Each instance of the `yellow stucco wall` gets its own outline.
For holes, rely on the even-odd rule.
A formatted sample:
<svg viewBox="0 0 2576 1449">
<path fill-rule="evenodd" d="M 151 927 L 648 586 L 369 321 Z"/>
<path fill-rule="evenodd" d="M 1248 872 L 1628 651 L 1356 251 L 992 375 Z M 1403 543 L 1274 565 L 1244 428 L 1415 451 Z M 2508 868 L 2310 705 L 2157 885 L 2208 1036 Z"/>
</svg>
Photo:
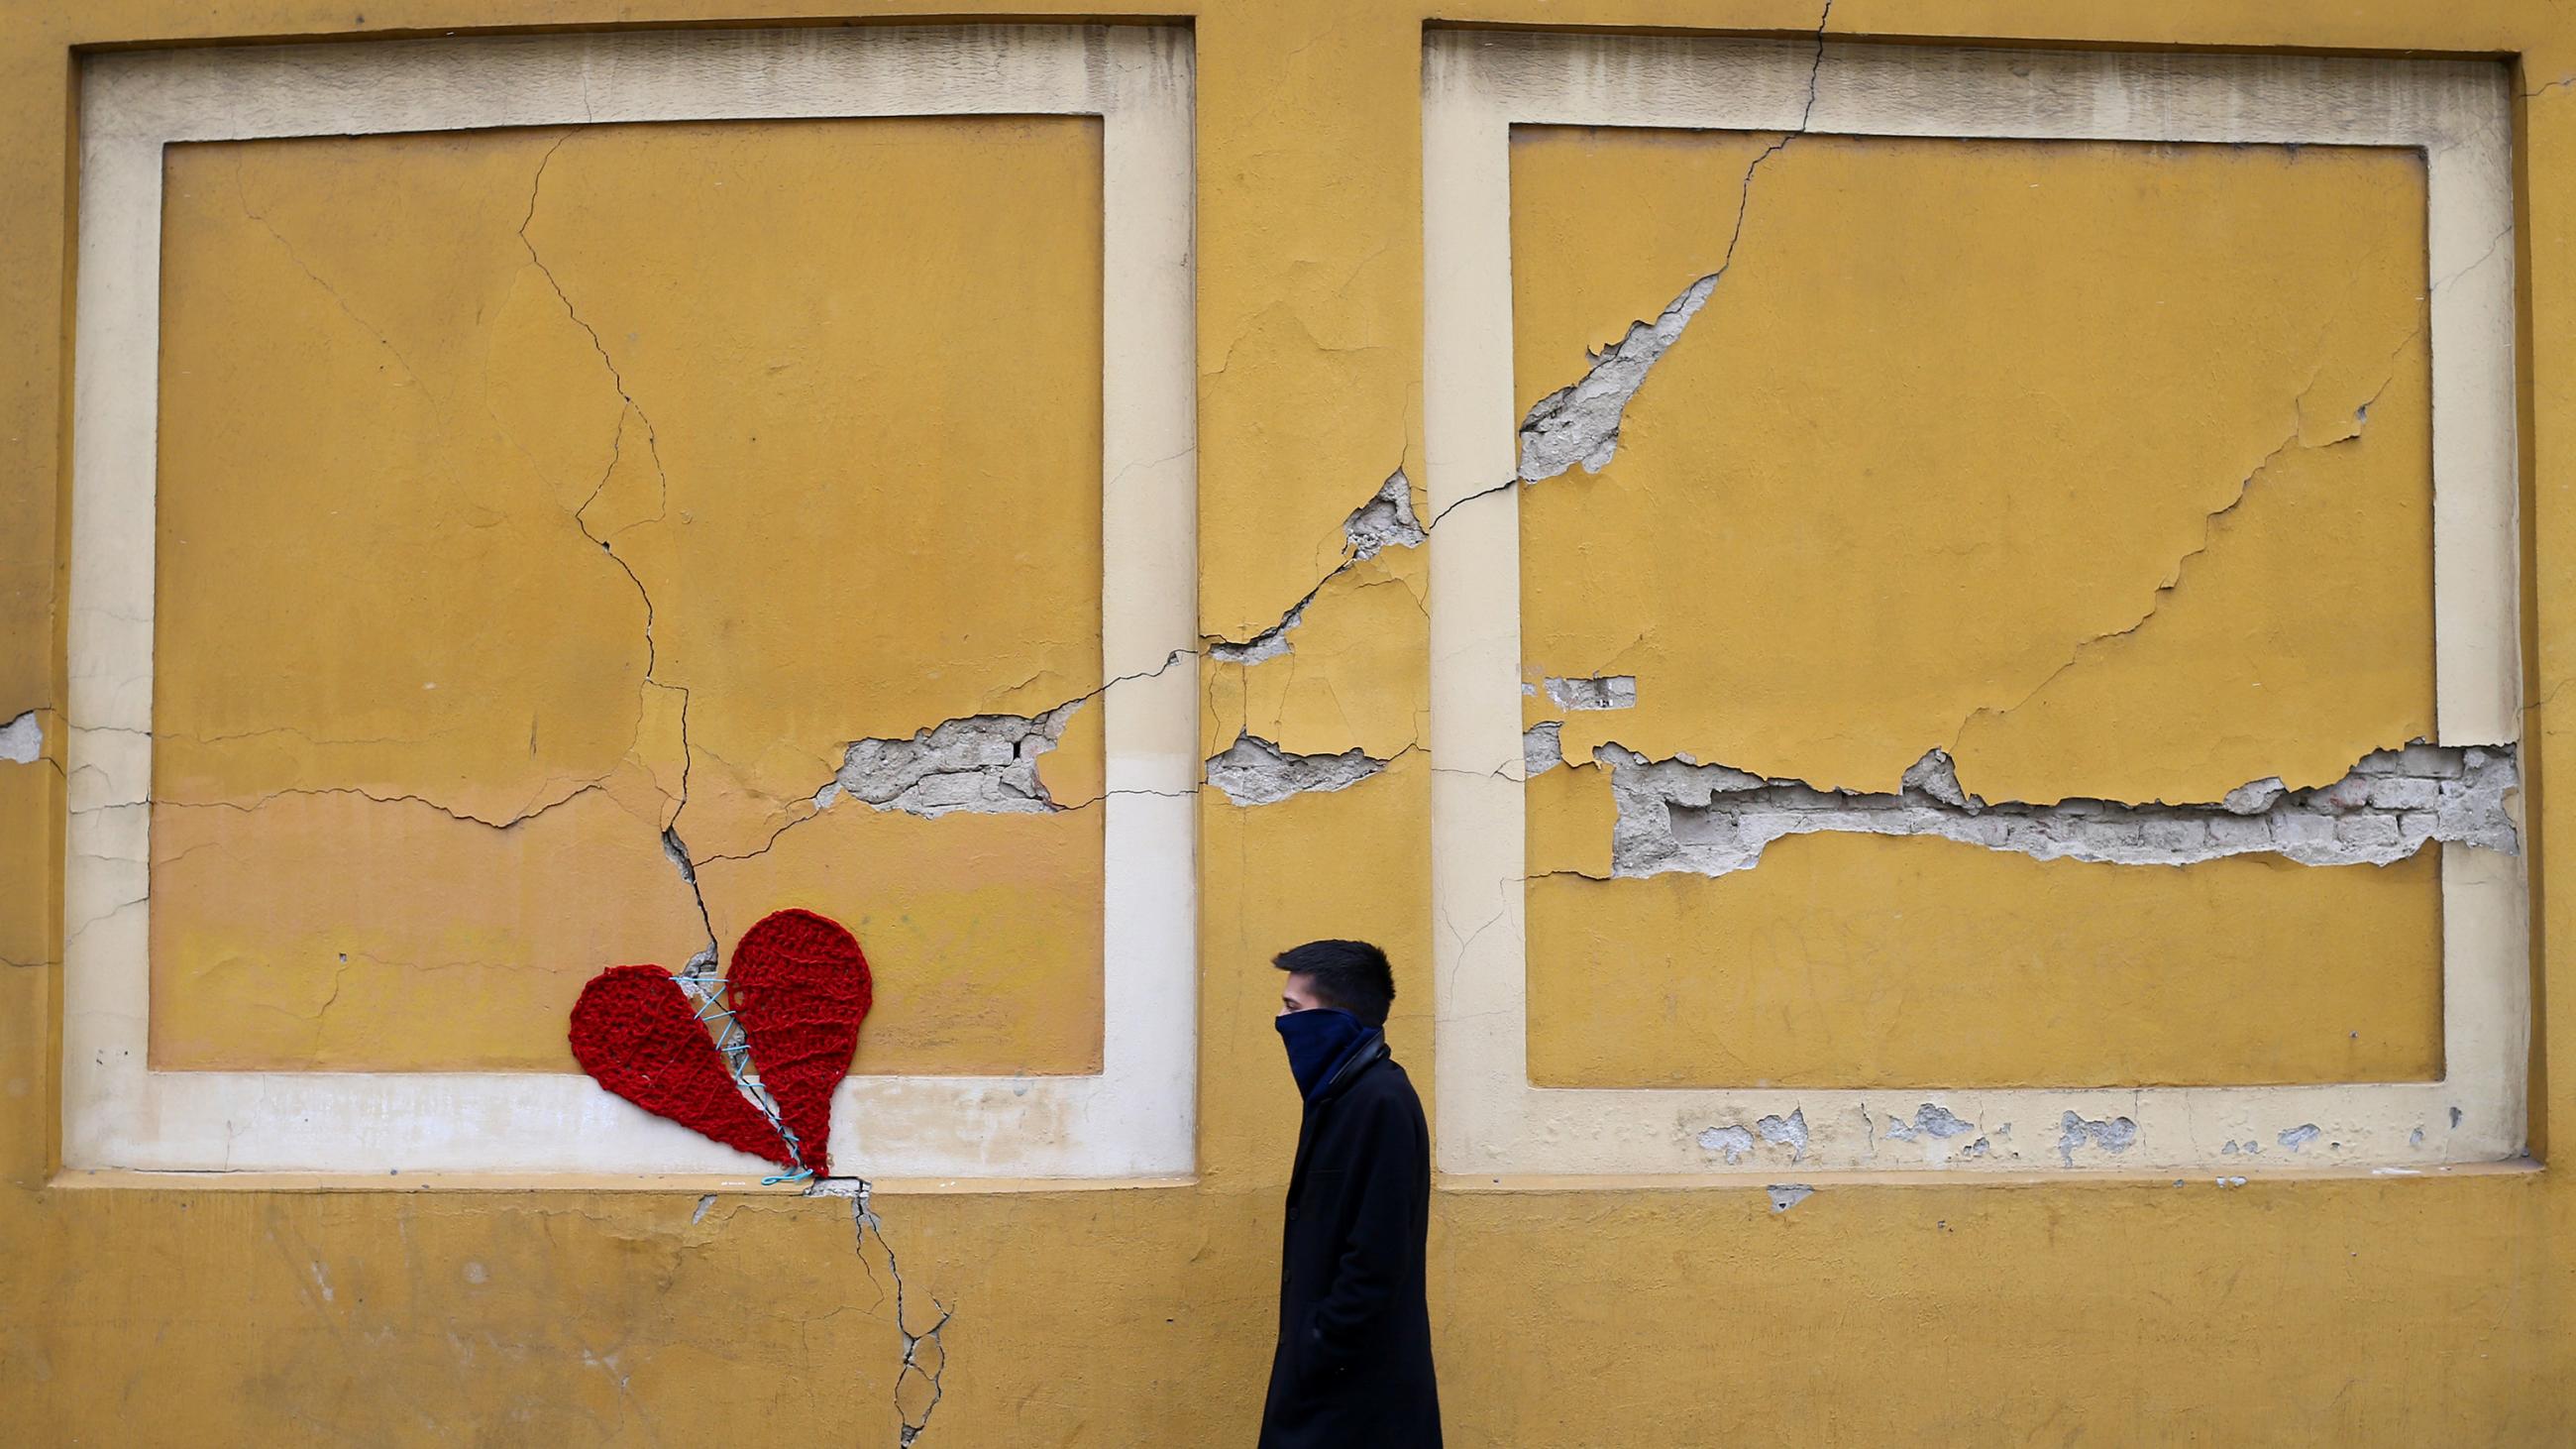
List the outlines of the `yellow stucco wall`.
<svg viewBox="0 0 2576 1449">
<path fill-rule="evenodd" d="M 1887 789 L 1929 747 L 1951 749 L 1964 787 L 1991 800 L 2211 801 L 2250 779 L 2330 783 L 2369 750 L 2432 735 L 2433 669 L 2423 173 L 2418 157 L 2393 150 L 1812 137 L 1765 161 L 1721 295 L 1679 339 L 1628 412 L 1616 458 L 1597 476 L 1552 480 L 1523 498 L 1524 653 L 1533 675 L 1637 675 L 1636 709 L 1573 715 L 1563 738 L 1570 759 L 1607 736 L 1656 759 L 1680 752 L 1826 788 Z M 1513 147 L 1515 366 L 1522 406 L 1582 375 L 1583 353 L 1662 307 L 1725 256 L 1748 159 L 1777 136 L 1523 128 Z"/>
<path fill-rule="evenodd" d="M 1886 791 L 1930 747 L 1954 754 L 1962 786 L 1993 801 L 2214 801 L 2250 779 L 2328 784 L 2368 751 L 2434 735 L 2434 619 L 2423 161 L 2400 149 L 1825 137 L 1715 132 L 1519 127 L 1512 152 L 1515 370 L 1522 408 L 1581 375 L 1586 358 L 1726 259 L 1724 290 L 1684 332 L 1630 407 L 1609 465 L 1532 486 L 1522 498 L 1523 651 L 1528 678 L 1634 676 L 1634 708 L 1567 711 L 1533 690 L 1524 719 L 1561 721 L 1561 749 L 1580 763 L 1602 742 L 1836 788 Z M 1543 1085 L 2130 1085 L 2431 1079 L 2441 1076 L 2440 882 L 2428 859 L 2319 877 L 2251 856 L 2164 869 L 2033 861 L 1935 841 L 1834 836 L 1775 845 L 1759 869 L 1713 881 L 1596 882 L 1549 874 L 1530 883 L 1531 1076 Z M 1608 875 L 1557 861 L 1605 832 L 1595 769 L 1532 794 L 1532 869 Z"/>
<path fill-rule="evenodd" d="M 1045 711 L 1100 687 L 1100 142 L 1096 120 L 1058 117 L 658 125 L 183 145 L 167 153 L 154 827 L 154 1064 L 161 1068 L 572 1069 L 562 1023 L 583 980 L 615 962 L 684 963 L 709 932 L 657 837 L 667 826 L 696 863 L 718 942 L 791 904 L 843 918 L 894 980 L 861 1070 L 987 1073 L 1094 1071 L 1100 1054 L 1100 812 L 927 821 L 899 812 L 813 810 L 846 745 L 976 713 Z M 1067 738 L 1069 776 L 1098 777 L 1095 728 Z"/>
<path fill-rule="evenodd" d="M 2443 1069 L 2439 846 L 2392 867 L 2306 867 L 2249 855 L 2178 868 L 2034 859 L 1940 839 L 1817 834 L 1774 843 L 1758 868 L 1710 880 L 1679 873 L 1611 881 L 1551 876 L 1530 885 L 1531 1079 L 1547 1086 L 1801 1085 L 1871 1087 L 2125 1086 L 2434 1080 Z"/>
<path fill-rule="evenodd" d="M 1198 1172 L 1187 1182 L 1083 1190 L 882 1192 L 883 1238 L 855 1239 L 848 1201 L 614 1182 L 525 1188 L 89 1179 L 59 1172 L 61 725 L 70 93 L 79 46 L 736 20 L 705 0 L 532 6 L 508 0 L 390 0 L 363 8 L 262 0 L 213 9 L 158 0 L 12 5 L 0 35 L 0 339 L 0 716 L 40 711 L 47 756 L 0 773 L 0 1394 L 28 1442 L 698 1443 L 758 1434 L 892 1442 L 903 1353 L 883 1244 L 897 1253 L 913 1331 L 951 1309 L 930 1444 L 1215 1443 L 1244 1436 L 1266 1375 L 1279 1203 L 1295 1122 L 1268 1017 L 1275 947 L 1325 932 L 1379 938 L 1400 961 L 1395 1051 L 1429 1081 L 1428 758 L 1421 743 L 1423 549 L 1394 550 L 1327 583 L 1281 660 L 1203 667 L 1211 752 L 1247 729 L 1307 753 L 1361 746 L 1394 762 L 1358 786 L 1250 809 L 1201 798 Z M 2242 1187 L 2129 1178 L 1839 1179 L 1784 1214 L 1755 1186 L 1444 1181 L 1432 1230 L 1432 1293 L 1451 1442 L 1466 1444 L 1696 1443 L 1794 1436 L 1817 1442 L 2563 1443 L 2573 1432 L 2576 1193 L 2548 1166 L 2512 1164 L 2427 1178 L 2256 1176 Z M 1187 10 L 1197 62 L 1200 623 L 1235 640 L 1274 624 L 1340 557 L 1343 519 L 1399 464 L 1421 471 L 1420 63 L 1425 21 L 1811 33 L 1818 7 L 1765 1 L 1494 0 L 1471 12 L 1341 0 L 1219 0 Z M 2567 758 L 2548 703 L 2576 669 L 2567 519 L 2576 193 L 2576 19 L 2522 0 L 2403 5 L 1839 0 L 1833 31 L 1893 39 L 2505 55 L 2529 101 L 2520 107 L 2529 649 L 2526 771 L 2544 785 Z M 829 761 L 769 694 L 693 739 L 735 762 L 697 850 L 757 829 L 827 776 Z M 1979 789 L 1997 797 L 2249 777 L 2219 752 L 2069 757 L 2078 702 L 2032 737 L 1992 740 Z M 2576 992 L 2546 989 L 2569 944 L 2552 857 L 2534 852 L 2534 1147 L 2545 1160 Z M 2219 489 L 2286 437 L 2304 357 L 2270 377 L 2262 413 L 2194 429 L 2219 455 L 2188 474 Z M 1777 743 L 1798 770 L 1879 787 L 1935 737 L 1889 729 L 1878 758 L 1805 732 Z M 537 817 L 601 871 L 648 870 L 606 789 Z M 2277 721 L 2253 774 L 2286 773 L 2291 744 L 2337 771 L 2386 732 L 2345 712 L 2328 739 Z M 906 696 L 883 732 L 903 734 L 1018 685 L 1027 669 Z M 319 753 L 209 761 L 211 790 L 273 789 Z M 1057 693 L 1030 686 L 1009 708 L 1053 703 L 1097 682 L 1086 627 L 1061 639 Z M 2340 277 L 2324 314 L 2379 327 L 2381 294 Z M 1571 348 L 1670 298 L 1648 287 L 1564 336 Z M 525 735 L 503 738 L 463 790 L 525 771 Z M 644 729 L 629 715 L 584 721 L 610 766 Z M 2543 844 L 2576 818 L 2538 787 L 2525 813 Z M 737 911 L 822 873 L 790 854 Z M 504 855 L 483 855 L 486 889 L 544 891 Z M 411 830 L 401 807 L 349 806 L 379 831 Z M 1575 510 L 1574 489 L 1538 489 L 1526 508 Z M 2322 247 L 2368 218 L 2290 230 Z M 2335 375 L 2337 397 L 2382 379 Z M 2060 618 L 2060 652 L 2089 630 Z"/>
</svg>

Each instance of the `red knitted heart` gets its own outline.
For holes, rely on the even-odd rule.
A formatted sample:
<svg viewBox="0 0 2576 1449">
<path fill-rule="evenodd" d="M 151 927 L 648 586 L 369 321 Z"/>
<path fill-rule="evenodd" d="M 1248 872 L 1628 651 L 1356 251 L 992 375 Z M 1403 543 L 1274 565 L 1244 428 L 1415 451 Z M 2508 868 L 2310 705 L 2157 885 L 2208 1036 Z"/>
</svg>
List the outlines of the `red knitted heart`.
<svg viewBox="0 0 2576 1449">
<path fill-rule="evenodd" d="M 570 1014 L 569 1039 L 576 1061 L 606 1089 L 654 1113 L 685 1125 L 715 1140 L 791 1169 L 797 1165 L 787 1143 L 738 1088 L 707 1030 L 676 980 L 659 965 L 616 965 L 585 984 Z"/>
<path fill-rule="evenodd" d="M 831 1098 L 851 1065 L 861 1025 L 872 1003 L 872 985 L 868 966 L 855 938 L 839 924 L 807 910 L 791 909 L 773 913 L 754 925 L 736 945 L 729 977 L 731 1004 L 746 1034 L 761 1081 L 799 1145 L 805 1164 L 821 1176 L 830 1175 L 828 1150 Z"/>
</svg>

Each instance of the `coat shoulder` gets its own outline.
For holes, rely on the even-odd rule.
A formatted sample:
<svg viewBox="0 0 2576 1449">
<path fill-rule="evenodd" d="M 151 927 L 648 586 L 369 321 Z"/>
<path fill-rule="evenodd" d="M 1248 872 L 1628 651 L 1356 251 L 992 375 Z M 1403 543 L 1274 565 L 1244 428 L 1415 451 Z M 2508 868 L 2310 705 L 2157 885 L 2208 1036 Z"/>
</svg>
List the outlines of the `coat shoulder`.
<svg viewBox="0 0 2576 1449">
<path fill-rule="evenodd" d="M 1421 1113 L 1418 1094 L 1401 1064 L 1390 1057 L 1379 1060 L 1357 1076 L 1343 1098 L 1349 1105 L 1371 1111 L 1406 1111 L 1418 1117 Z"/>
</svg>

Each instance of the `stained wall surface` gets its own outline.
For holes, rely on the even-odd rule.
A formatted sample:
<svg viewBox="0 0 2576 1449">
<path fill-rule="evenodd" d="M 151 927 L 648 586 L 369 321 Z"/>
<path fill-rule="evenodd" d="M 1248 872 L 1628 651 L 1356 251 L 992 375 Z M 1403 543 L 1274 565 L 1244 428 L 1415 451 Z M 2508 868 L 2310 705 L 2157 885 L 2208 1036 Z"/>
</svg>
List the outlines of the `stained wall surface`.
<svg viewBox="0 0 2576 1449">
<path fill-rule="evenodd" d="M 2563 1442 L 2576 1432 L 2575 1196 L 2549 1161 L 2570 1039 L 2553 699 L 2571 673 L 2568 527 L 2576 20 L 2528 3 L 2271 5 L 1496 0 L 1471 13 L 1323 0 L 1194 6 L 1201 754 L 1274 751 L 1275 800 L 1199 791 L 1196 1171 L 1151 1183 L 881 1183 L 867 1200 L 706 1181 L 262 1178 L 66 1171 L 60 1149 L 64 900 L 69 338 L 80 56 L 93 47 L 746 21 L 702 0 L 541 7 L 506 1 L 9 4 L 0 76 L 0 577 L 0 1384 L 28 1442 L 698 1443 L 745 1433 L 933 1444 L 1202 1444 L 1248 1435 L 1269 1367 L 1275 1242 L 1297 1117 L 1270 1023 L 1272 950 L 1320 934 L 1377 938 L 1399 963 L 1394 1052 L 1431 1083 L 1434 935 L 1478 930 L 1431 907 L 1427 561 L 1442 526 L 1424 504 L 1421 82 L 1426 22 L 1690 30 L 2056 46 L 2492 56 L 2513 78 L 2525 579 L 2521 835 L 2533 925 L 2528 1155 L 2421 1175 L 2301 1170 L 2285 1148 L 2221 1173 L 1820 1173 L 1784 1205 L 1766 1176 L 1560 1181 L 1445 1175 L 1434 1200 L 1431 1296 L 1451 1443 Z M 166 1065 L 560 1070 L 560 1002 L 600 961 L 681 959 L 777 903 L 831 908 L 862 931 L 886 983 L 860 1070 L 1088 1072 L 1099 1044 L 1098 835 L 1086 809 L 928 815 L 816 800 L 851 745 L 986 712 L 1034 717 L 1100 687 L 1098 141 L 1076 121 L 636 127 L 175 149 L 169 157 L 162 389 L 162 693 L 154 726 L 154 1053 Z M 1594 745 L 1714 762 L 1817 788 L 1888 792 L 1935 745 L 1985 800 L 2206 803 L 2257 779 L 2325 787 L 2371 751 L 2429 734 L 2421 176 L 2401 154 L 1854 143 L 1773 136 L 1622 137 L 1530 134 L 1513 157 L 1522 403 L 1707 271 L 1742 208 L 1741 268 L 1639 396 L 1615 462 L 1520 490 L 1531 725 L 1558 718 L 1567 762 L 1531 778 L 1533 975 L 1532 1073 L 1607 1086 L 1707 1081 L 1713 1032 L 1778 1082 L 2343 1081 L 2438 1072 L 2437 864 L 2116 866 L 1838 832 L 1774 842 L 1751 870 L 1608 880 L 1618 819 Z M 1058 802 L 1108 789 L 1087 707 L 1035 766 Z M 1549 710 L 1545 678 L 1635 676 L 1632 710 Z M 688 204 L 719 181 L 756 199 L 738 214 Z M 709 920 L 664 849 L 684 840 Z"/>
</svg>

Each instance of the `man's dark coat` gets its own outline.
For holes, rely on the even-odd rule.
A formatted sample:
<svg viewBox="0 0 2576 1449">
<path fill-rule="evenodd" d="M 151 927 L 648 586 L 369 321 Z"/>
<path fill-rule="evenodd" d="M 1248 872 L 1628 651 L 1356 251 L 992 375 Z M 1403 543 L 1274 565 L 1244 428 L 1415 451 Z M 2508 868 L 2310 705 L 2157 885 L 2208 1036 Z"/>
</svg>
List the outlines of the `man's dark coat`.
<svg viewBox="0 0 2576 1449">
<path fill-rule="evenodd" d="M 1417 1094 L 1380 1039 L 1363 1048 L 1307 1103 L 1286 1205 L 1279 1337 L 1259 1444 L 1262 1449 L 1432 1449 L 1441 1439 L 1425 1288 L 1425 1252 L 1430 1184 L 1429 1138 Z"/>
</svg>

